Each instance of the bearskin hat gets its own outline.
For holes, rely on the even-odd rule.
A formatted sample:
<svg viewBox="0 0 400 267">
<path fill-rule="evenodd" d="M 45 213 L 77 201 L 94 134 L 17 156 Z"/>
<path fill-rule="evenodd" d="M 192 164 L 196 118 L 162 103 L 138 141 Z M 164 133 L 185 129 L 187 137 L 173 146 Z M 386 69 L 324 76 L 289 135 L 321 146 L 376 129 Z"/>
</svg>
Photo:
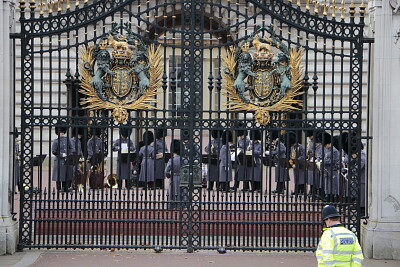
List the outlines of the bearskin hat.
<svg viewBox="0 0 400 267">
<path fill-rule="evenodd" d="M 290 146 L 292 146 L 298 142 L 296 134 L 292 132 L 291 132 L 287 134 L 287 139 L 289 147 Z"/>
<path fill-rule="evenodd" d="M 146 131 L 145 133 L 144 131 L 143 137 L 143 141 L 145 145 L 150 145 L 154 140 L 154 135 L 152 131 Z"/>
<path fill-rule="evenodd" d="M 72 135 L 73 137 L 77 137 L 78 135 L 82 135 L 83 137 L 84 133 L 84 128 L 78 127 L 74 127 L 72 130 Z"/>
<path fill-rule="evenodd" d="M 325 132 L 324 131 L 322 139 L 322 143 L 324 146 L 328 144 L 331 144 L 332 142 L 332 137 L 329 133 Z"/>
<path fill-rule="evenodd" d="M 339 151 L 341 151 L 344 145 L 343 143 L 340 135 L 336 135 L 332 137 L 332 145 Z"/>
<path fill-rule="evenodd" d="M 271 131 L 271 139 L 274 140 L 278 138 L 279 138 L 279 131 L 278 130 L 275 130 Z"/>
<path fill-rule="evenodd" d="M 62 132 L 63 133 L 65 133 L 63 134 L 67 133 L 68 127 L 59 125 L 60 126 L 56 126 L 55 131 L 55 132 L 57 135 Z"/>
<path fill-rule="evenodd" d="M 131 132 L 130 129 L 126 128 L 121 128 L 120 130 L 120 134 L 121 136 L 126 138 L 130 136 Z"/>
<path fill-rule="evenodd" d="M 157 129 L 156 134 L 156 139 L 159 139 L 164 137 L 168 134 L 167 133 L 166 129 Z"/>
<path fill-rule="evenodd" d="M 254 141 L 255 140 L 261 140 L 262 138 L 262 134 L 260 130 L 251 130 L 250 135 L 250 139 Z"/>
<path fill-rule="evenodd" d="M 102 132 L 102 129 L 100 128 L 91 128 L 91 132 L 90 130 L 91 136 L 97 135 L 98 136 L 100 136 Z"/>
<path fill-rule="evenodd" d="M 248 133 L 247 130 L 237 130 L 236 133 L 237 136 L 247 136 Z"/>
<path fill-rule="evenodd" d="M 220 138 L 221 134 L 221 131 L 219 130 L 214 130 L 216 129 L 212 130 L 211 134 L 212 136 L 212 138 L 216 139 Z"/>
<path fill-rule="evenodd" d="M 181 148 L 181 144 L 180 140 L 174 139 L 171 143 L 170 151 L 173 153 L 175 153 L 179 155 L 180 155 Z"/>
<path fill-rule="evenodd" d="M 315 142 L 318 143 L 322 143 L 322 141 L 324 133 L 323 131 L 319 131 L 317 132 L 316 133 L 315 138 Z"/>
<path fill-rule="evenodd" d="M 233 136 L 231 131 L 227 130 L 223 132 L 222 137 L 222 144 L 225 145 L 229 143 L 229 142 L 233 142 Z"/>
</svg>

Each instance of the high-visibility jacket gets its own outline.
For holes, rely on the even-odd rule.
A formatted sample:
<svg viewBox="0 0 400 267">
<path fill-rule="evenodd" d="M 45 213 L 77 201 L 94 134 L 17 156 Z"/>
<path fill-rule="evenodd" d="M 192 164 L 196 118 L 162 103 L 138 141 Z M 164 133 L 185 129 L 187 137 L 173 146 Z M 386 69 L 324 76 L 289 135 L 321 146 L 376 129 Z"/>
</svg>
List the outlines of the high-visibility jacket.
<svg viewBox="0 0 400 267">
<path fill-rule="evenodd" d="M 327 266 L 334 267 L 358 267 L 362 266 L 363 256 L 361 248 L 357 238 L 354 233 L 345 228 L 342 224 L 338 224 L 328 228 L 324 228 L 323 233 L 317 248 L 316 255 L 318 263 L 318 267 L 323 267 Z"/>
</svg>

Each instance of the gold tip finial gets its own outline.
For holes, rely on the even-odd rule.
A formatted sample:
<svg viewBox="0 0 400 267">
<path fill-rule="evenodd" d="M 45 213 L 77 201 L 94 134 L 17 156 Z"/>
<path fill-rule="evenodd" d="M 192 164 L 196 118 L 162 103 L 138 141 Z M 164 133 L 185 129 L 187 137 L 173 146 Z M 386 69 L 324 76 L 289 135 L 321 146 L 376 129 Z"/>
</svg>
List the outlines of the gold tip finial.
<svg viewBox="0 0 400 267">
<path fill-rule="evenodd" d="M 69 10 L 70 10 L 70 0 L 67 0 L 66 9 Z"/>
<path fill-rule="evenodd" d="M 30 0 L 29 4 L 29 8 L 30 8 L 33 13 L 36 7 L 36 5 L 35 0 Z"/>
<path fill-rule="evenodd" d="M 346 10 L 345 6 L 345 2 L 346 1 L 342 0 L 340 9 L 341 13 L 341 19 L 344 20 L 345 18 L 345 14 Z"/>
<path fill-rule="evenodd" d="M 53 10 L 53 7 L 54 1 L 49 1 L 48 4 L 48 13 L 51 14 L 52 14 Z"/>
<path fill-rule="evenodd" d="M 319 6 L 321 3 L 316 0 L 313 0 L 312 2 L 314 5 L 314 11 L 317 15 L 319 12 Z"/>
<path fill-rule="evenodd" d="M 26 8 L 25 3 L 27 3 L 23 0 L 20 0 L 20 2 L 19 0 L 20 8 L 22 11 Z"/>
<path fill-rule="evenodd" d="M 336 18 L 336 11 L 337 9 L 336 4 L 336 0 L 332 0 L 332 5 L 330 7 L 332 10 L 332 18 Z"/>
<path fill-rule="evenodd" d="M 38 5 L 40 9 L 39 12 L 40 15 L 43 15 L 44 13 L 44 9 L 45 3 L 44 5 L 43 0 L 40 0 L 40 3 Z"/>
<path fill-rule="evenodd" d="M 300 7 L 301 7 L 301 1 L 299 0 L 297 0 L 297 6 Z"/>
<path fill-rule="evenodd" d="M 75 6 L 79 6 L 80 2 L 79 4 L 79 0 L 76 0 L 75 5 Z"/>
<path fill-rule="evenodd" d="M 362 17 L 364 17 L 366 6 L 364 2 L 364 0 L 362 0 L 360 6 L 360 12 Z"/>
<path fill-rule="evenodd" d="M 306 10 L 309 11 L 310 9 L 310 0 L 306 0 Z"/>
<path fill-rule="evenodd" d="M 349 12 L 351 15 L 351 17 L 354 17 L 355 11 L 355 6 L 356 8 L 354 1 L 355 0 L 351 0 L 350 6 L 349 7 L 350 11 Z"/>
<path fill-rule="evenodd" d="M 328 7 L 327 0 L 324 0 L 323 9 L 323 15 L 326 16 L 328 15 L 328 11 L 327 13 Z"/>
</svg>

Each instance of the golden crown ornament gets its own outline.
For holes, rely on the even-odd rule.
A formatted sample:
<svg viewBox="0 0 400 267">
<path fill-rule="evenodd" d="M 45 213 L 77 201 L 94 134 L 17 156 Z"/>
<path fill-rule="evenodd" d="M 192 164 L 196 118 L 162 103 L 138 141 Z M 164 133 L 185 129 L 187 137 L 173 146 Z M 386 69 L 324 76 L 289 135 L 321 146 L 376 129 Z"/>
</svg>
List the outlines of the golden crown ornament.
<svg viewBox="0 0 400 267">
<path fill-rule="evenodd" d="M 113 119 L 118 123 L 123 123 L 127 121 L 129 117 L 129 110 L 148 110 L 156 108 L 156 100 L 154 97 L 162 84 L 162 74 L 163 70 L 160 46 L 157 49 L 153 44 L 147 47 L 138 36 L 132 31 L 127 23 L 121 25 L 114 23 L 110 32 L 95 45 L 85 47 L 81 51 L 81 62 L 80 66 L 81 82 L 81 87 L 80 92 L 87 97 L 80 102 L 89 110 L 98 110 L 107 109 L 112 110 Z M 125 30 L 128 34 L 125 36 L 120 34 L 120 30 Z"/>
<path fill-rule="evenodd" d="M 253 33 L 245 38 L 243 45 L 238 50 L 231 46 L 228 50 L 226 55 L 223 59 L 224 66 L 223 79 L 223 86 L 225 90 L 225 94 L 228 98 L 227 109 L 235 111 L 246 111 L 254 113 L 254 120 L 261 125 L 267 125 L 270 121 L 272 116 L 271 112 L 299 110 L 302 106 L 302 100 L 294 99 L 295 97 L 303 94 L 303 67 L 300 66 L 302 57 L 302 49 L 298 48 L 289 49 L 278 39 L 271 25 L 263 28 L 256 27 Z M 257 34 L 266 32 L 271 36 L 268 38 L 261 37 Z"/>
</svg>

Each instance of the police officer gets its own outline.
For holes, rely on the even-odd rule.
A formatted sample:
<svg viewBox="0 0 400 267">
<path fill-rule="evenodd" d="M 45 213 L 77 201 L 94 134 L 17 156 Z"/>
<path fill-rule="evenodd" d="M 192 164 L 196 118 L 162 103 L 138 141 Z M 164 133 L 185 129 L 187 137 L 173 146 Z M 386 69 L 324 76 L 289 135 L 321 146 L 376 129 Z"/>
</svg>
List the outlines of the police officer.
<svg viewBox="0 0 400 267">
<path fill-rule="evenodd" d="M 335 207 L 327 205 L 322 209 L 322 216 L 325 228 L 323 229 L 323 233 L 317 248 L 316 255 L 319 267 L 330 266 L 340 267 L 349 266 L 355 267 L 362 266 L 363 256 L 361 248 L 357 238 L 351 231 L 344 227 L 340 220 L 340 216 Z"/>
</svg>

